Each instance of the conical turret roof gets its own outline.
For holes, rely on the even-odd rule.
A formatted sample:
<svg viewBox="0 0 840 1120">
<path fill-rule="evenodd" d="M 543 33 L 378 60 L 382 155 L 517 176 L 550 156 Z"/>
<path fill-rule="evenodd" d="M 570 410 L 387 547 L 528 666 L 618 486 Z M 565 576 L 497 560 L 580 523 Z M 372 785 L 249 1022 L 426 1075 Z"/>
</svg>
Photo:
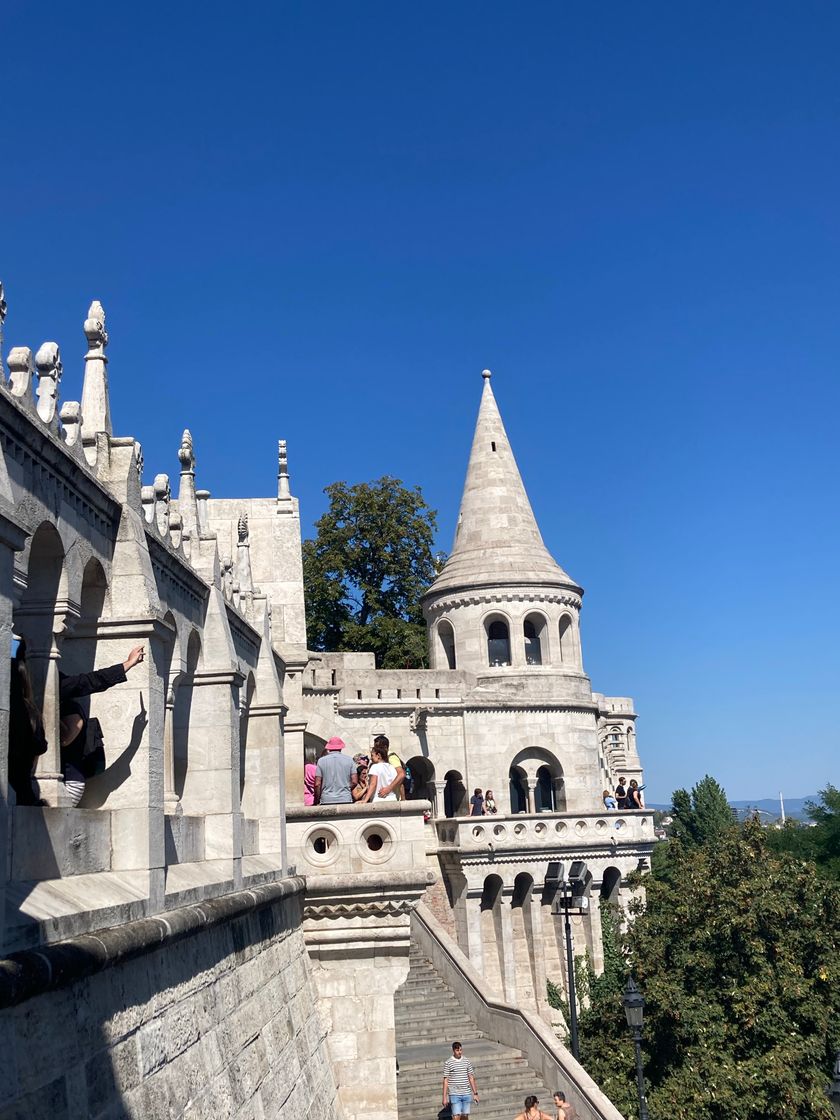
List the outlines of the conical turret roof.
<svg viewBox="0 0 840 1120">
<path fill-rule="evenodd" d="M 517 584 L 561 585 L 579 590 L 574 582 L 552 558 L 544 544 L 516 463 L 490 383 L 490 371 L 483 371 L 484 386 L 460 508 L 452 552 L 426 596 L 449 590 Z"/>
</svg>

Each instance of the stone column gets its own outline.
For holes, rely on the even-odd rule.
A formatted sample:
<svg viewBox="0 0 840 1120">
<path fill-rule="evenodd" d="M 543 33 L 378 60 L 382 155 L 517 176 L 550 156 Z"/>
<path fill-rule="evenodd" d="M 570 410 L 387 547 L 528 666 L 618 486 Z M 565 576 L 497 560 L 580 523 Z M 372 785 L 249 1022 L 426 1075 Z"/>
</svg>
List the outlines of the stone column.
<svg viewBox="0 0 840 1120">
<path fill-rule="evenodd" d="M 464 948 L 471 961 L 478 972 L 484 975 L 483 942 L 481 915 L 481 901 L 483 894 L 483 886 L 468 888 L 465 901 L 466 915 L 467 944 Z"/>
<path fill-rule="evenodd" d="M 445 818 L 445 796 L 446 782 L 434 780 L 435 795 L 434 804 L 434 816 L 437 818 Z"/>
<path fill-rule="evenodd" d="M 26 659 L 32 684 L 35 701 L 42 713 L 49 748 L 38 760 L 37 775 L 41 795 L 52 807 L 65 803 L 63 780 L 61 770 L 59 668 L 62 642 L 69 623 L 79 615 L 78 606 L 66 600 L 60 600 L 53 604 L 45 605 L 44 609 L 34 601 L 15 611 L 15 623 L 26 644 Z"/>
<path fill-rule="evenodd" d="M 285 710 L 280 704 L 252 705 L 249 712 L 245 762 L 247 800 L 242 802 L 243 815 L 258 818 L 260 823 L 259 850 L 261 855 L 276 854 L 281 855 L 283 850 L 285 810 L 283 794 L 285 778 L 283 752 L 282 717 Z"/>
<path fill-rule="evenodd" d="M 90 714 L 101 722 L 106 755 L 106 772 L 88 781 L 81 806 L 112 810 L 112 870 L 129 873 L 146 872 L 151 911 L 163 910 L 165 875 L 164 807 L 164 761 L 165 683 L 171 646 L 171 627 L 160 620 L 113 619 L 99 620 L 95 628 L 97 669 L 123 662 L 133 646 L 144 644 L 146 657 L 128 672 L 126 681 L 90 698 Z"/>
<path fill-rule="evenodd" d="M 5 927 L 5 895 L 9 872 L 10 838 L 9 790 L 8 785 L 8 746 L 10 675 L 11 664 L 8 655 L 0 658 L 0 840 L 3 844 L 3 852 L 0 858 L 0 951 L 2 953 Z M 0 512 L 0 649 L 10 651 L 13 626 L 14 599 L 12 591 L 15 553 L 24 547 L 27 532 L 4 513 Z"/>
<path fill-rule="evenodd" d="M 245 677 L 238 671 L 197 670 L 194 675 L 187 755 L 187 766 L 182 801 L 185 815 L 204 817 L 205 843 L 205 860 L 229 861 L 235 889 L 241 885 L 241 838 L 239 732 L 239 695 Z"/>
<path fill-rule="evenodd" d="M 516 968 L 512 916 L 511 907 L 514 887 L 505 885 L 500 892 L 498 903 L 501 921 L 502 942 L 503 982 L 505 999 L 513 1005 L 517 1002 Z"/>
<path fill-rule="evenodd" d="M 524 780 L 526 799 L 526 812 L 531 815 L 534 811 L 533 789 L 535 784 L 527 774 Z"/>
<path fill-rule="evenodd" d="M 174 743 L 174 722 L 175 692 L 178 683 L 176 679 L 170 683 L 166 690 L 165 705 L 164 740 L 164 765 L 165 769 L 164 794 L 164 810 L 167 815 L 180 815 L 183 811 L 180 800 L 175 788 Z"/>
</svg>

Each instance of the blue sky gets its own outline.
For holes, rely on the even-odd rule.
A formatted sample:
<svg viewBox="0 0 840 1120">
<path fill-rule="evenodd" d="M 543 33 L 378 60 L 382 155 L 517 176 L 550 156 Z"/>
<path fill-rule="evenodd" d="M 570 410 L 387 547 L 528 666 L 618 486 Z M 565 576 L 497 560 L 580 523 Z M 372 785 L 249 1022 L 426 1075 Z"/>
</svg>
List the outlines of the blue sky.
<svg viewBox="0 0 840 1120">
<path fill-rule="evenodd" d="M 118 5 L 85 13 L 69 4 L 10 2 L 0 15 L 4 117 L 0 198 L 0 269 L 9 302 L 5 349 L 55 339 L 63 346 L 65 400 L 80 395 L 85 309 L 97 297 L 108 311 L 114 428 L 143 440 L 147 474 L 176 471 L 181 428 L 192 428 L 202 485 L 219 497 L 274 492 L 277 438 L 288 438 L 292 479 L 307 529 L 324 508 L 323 487 L 338 478 L 361 482 L 388 473 L 420 486 L 439 514 L 441 547 L 449 549 L 485 365 L 494 370 L 494 388 L 548 547 L 585 589 L 584 660 L 596 690 L 634 696 L 652 800 L 712 772 L 735 798 L 809 794 L 838 775 L 838 458 L 836 429 L 840 388 L 840 7 L 835 3 L 493 2 Z"/>
</svg>

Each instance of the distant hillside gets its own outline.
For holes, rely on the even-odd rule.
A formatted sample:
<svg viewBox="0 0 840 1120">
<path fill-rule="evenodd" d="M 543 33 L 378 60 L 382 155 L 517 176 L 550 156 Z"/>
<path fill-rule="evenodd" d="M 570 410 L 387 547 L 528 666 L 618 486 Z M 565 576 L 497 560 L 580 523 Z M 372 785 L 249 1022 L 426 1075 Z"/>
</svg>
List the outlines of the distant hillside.
<svg viewBox="0 0 840 1120">
<path fill-rule="evenodd" d="M 753 811 L 758 810 L 763 817 L 767 813 L 771 818 L 776 819 L 780 817 L 780 806 L 777 797 L 751 800 L 733 800 L 728 803 L 735 809 L 739 817 L 746 816 Z M 785 798 L 784 804 L 786 817 L 806 820 L 805 806 L 807 801 L 819 801 L 819 795 L 815 794 L 804 798 Z M 671 805 L 651 803 L 649 807 L 666 811 L 670 809 Z"/>
</svg>

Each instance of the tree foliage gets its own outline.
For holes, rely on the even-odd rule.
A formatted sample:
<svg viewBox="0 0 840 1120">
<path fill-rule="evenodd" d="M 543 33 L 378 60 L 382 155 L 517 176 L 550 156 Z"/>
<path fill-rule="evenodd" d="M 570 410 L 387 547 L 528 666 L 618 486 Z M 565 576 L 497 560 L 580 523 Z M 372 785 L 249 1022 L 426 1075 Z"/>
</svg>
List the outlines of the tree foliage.
<svg viewBox="0 0 840 1120">
<path fill-rule="evenodd" d="M 625 957 L 646 998 L 644 1052 L 650 1114 L 656 1118 L 758 1120 L 787 1115 L 829 1120 L 832 1113 L 825 1094 L 840 1017 L 840 891 L 814 875 L 812 867 L 788 856 L 776 857 L 769 851 L 766 833 L 756 821 L 742 826 L 732 825 L 712 842 L 699 845 L 679 839 L 670 841 L 672 875 L 666 880 L 644 879 L 646 897 L 626 934 Z M 591 1003 L 581 1020 L 582 1060 L 587 1070 L 628 1117 L 637 1117 L 633 1053 L 619 994 L 612 983 L 591 989 Z"/>
<path fill-rule="evenodd" d="M 728 803 L 725 791 L 715 779 L 707 774 L 689 793 L 683 789 L 675 790 L 672 799 L 672 818 L 671 835 L 686 845 L 697 846 L 710 842 L 729 829 L 736 818 Z"/>
<path fill-rule="evenodd" d="M 833 880 L 840 880 L 840 790 L 829 783 L 820 793 L 818 802 L 806 802 L 806 813 L 812 824 L 811 828 L 791 820 L 783 829 L 770 831 L 769 840 L 771 847 L 778 852 L 786 852 L 799 858 L 813 861 L 819 873 Z"/>
<path fill-rule="evenodd" d="M 311 649 L 339 651 L 374 651 L 378 668 L 412 668 L 426 665 L 426 632 L 418 600 L 436 575 L 433 549 L 436 515 L 423 499 L 420 489 L 405 487 L 400 480 L 386 476 L 372 482 L 353 485 L 338 481 L 325 488 L 330 501 L 328 510 L 316 523 L 316 538 L 303 543 L 303 569 L 307 616 L 307 640 Z"/>
</svg>

